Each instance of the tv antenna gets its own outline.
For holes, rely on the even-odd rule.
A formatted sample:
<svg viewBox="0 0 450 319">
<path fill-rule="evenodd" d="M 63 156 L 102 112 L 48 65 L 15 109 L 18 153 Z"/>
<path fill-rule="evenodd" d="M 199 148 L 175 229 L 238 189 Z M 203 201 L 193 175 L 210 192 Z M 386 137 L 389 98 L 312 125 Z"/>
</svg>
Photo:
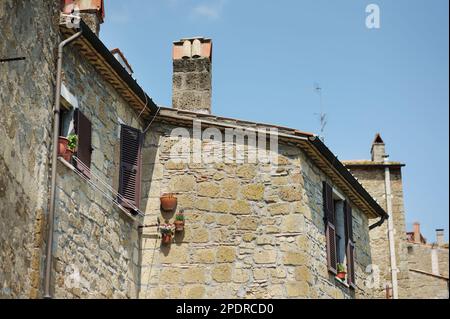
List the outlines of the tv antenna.
<svg viewBox="0 0 450 319">
<path fill-rule="evenodd" d="M 314 113 L 319 117 L 320 125 L 320 133 L 319 137 L 324 143 L 325 139 L 325 129 L 327 125 L 328 121 L 328 117 L 326 113 L 324 112 L 323 97 L 323 88 L 318 83 L 314 83 L 314 90 L 319 97 L 320 109 L 320 113 Z"/>
</svg>

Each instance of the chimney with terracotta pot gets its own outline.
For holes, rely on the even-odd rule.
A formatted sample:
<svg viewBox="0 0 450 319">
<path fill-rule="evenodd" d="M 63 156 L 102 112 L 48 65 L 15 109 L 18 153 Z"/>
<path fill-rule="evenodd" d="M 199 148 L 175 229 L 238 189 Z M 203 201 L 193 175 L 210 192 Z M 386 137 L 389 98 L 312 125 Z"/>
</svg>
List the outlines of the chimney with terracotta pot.
<svg viewBox="0 0 450 319">
<path fill-rule="evenodd" d="M 61 4 L 62 12 L 66 14 L 77 14 L 79 13 L 82 19 L 97 36 L 99 36 L 100 30 L 100 26 L 104 21 L 105 15 L 104 4 L 104 0 L 61 0 Z"/>
<path fill-rule="evenodd" d="M 416 222 L 413 225 L 414 238 L 414 242 L 417 243 L 421 243 L 421 236 L 420 227 L 420 223 Z"/>
<path fill-rule="evenodd" d="M 174 42 L 173 49 L 173 89 L 172 106 L 176 109 L 205 114 L 211 114 L 212 85 L 212 40 L 201 37 L 187 38 Z"/>
</svg>

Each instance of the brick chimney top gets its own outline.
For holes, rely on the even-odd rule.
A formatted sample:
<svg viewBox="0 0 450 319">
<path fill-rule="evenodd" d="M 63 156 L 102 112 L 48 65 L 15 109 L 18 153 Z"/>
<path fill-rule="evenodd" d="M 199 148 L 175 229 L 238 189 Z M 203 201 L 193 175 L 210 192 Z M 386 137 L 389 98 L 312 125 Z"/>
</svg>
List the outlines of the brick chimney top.
<svg viewBox="0 0 450 319">
<path fill-rule="evenodd" d="M 184 38 L 173 43 L 173 91 L 172 104 L 173 108 L 193 112 L 207 114 L 211 114 L 212 84 L 212 40 L 204 37 L 195 37 L 191 38 Z"/>
<path fill-rule="evenodd" d="M 415 222 L 413 225 L 413 239 L 414 243 L 421 244 L 426 244 L 427 242 L 427 240 L 422 236 L 421 231 L 420 224 L 419 222 Z"/>
<path fill-rule="evenodd" d="M 184 38 L 178 41 L 174 41 L 173 52 L 173 60 L 186 59 L 191 59 L 206 58 L 212 61 L 212 40 L 207 38 L 201 37 L 194 37 L 192 38 Z"/>
</svg>

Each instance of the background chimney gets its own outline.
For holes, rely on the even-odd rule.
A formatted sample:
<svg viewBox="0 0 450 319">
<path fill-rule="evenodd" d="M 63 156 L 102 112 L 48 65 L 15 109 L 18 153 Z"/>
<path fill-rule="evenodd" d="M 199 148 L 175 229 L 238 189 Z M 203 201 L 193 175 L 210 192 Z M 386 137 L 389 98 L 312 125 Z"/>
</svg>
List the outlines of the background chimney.
<svg viewBox="0 0 450 319">
<path fill-rule="evenodd" d="M 172 104 L 173 108 L 177 109 L 206 114 L 211 114 L 212 82 L 212 40 L 201 37 L 195 38 L 183 39 L 174 43 L 173 50 L 173 89 Z"/>
<path fill-rule="evenodd" d="M 99 36 L 100 30 L 100 26 L 104 21 L 105 15 L 104 4 L 104 0 L 61 0 L 62 12 L 66 14 L 74 13 L 74 11 L 79 10 L 80 15 L 82 19 L 97 36 Z"/>
<path fill-rule="evenodd" d="M 444 229 L 436 229 L 436 241 L 438 246 L 440 247 L 444 246 L 445 242 L 444 235 Z"/>
<path fill-rule="evenodd" d="M 417 222 L 413 224 L 414 240 L 415 243 L 421 243 L 421 236 L 420 227 L 420 223 Z"/>
<path fill-rule="evenodd" d="M 379 133 L 377 133 L 377 134 L 372 145 L 371 153 L 372 161 L 379 162 L 384 162 L 385 152 L 385 144 Z"/>
</svg>

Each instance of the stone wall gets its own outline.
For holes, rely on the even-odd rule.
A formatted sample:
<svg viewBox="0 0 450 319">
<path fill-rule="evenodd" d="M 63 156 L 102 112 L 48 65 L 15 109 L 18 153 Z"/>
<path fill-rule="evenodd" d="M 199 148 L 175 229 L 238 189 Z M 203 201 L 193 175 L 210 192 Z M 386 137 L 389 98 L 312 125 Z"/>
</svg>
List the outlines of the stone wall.
<svg viewBox="0 0 450 319">
<path fill-rule="evenodd" d="M 403 202 L 403 189 L 401 171 L 399 168 L 391 169 L 391 177 L 392 203 L 394 227 L 395 245 L 397 259 L 399 294 L 399 298 L 407 298 L 409 289 L 408 268 L 405 216 Z M 388 235 L 388 224 L 386 221 L 382 226 L 371 231 L 370 234 L 372 255 L 374 264 L 380 268 L 380 283 L 376 293 L 376 298 L 385 298 L 386 294 L 385 285 L 387 283 L 391 284 L 390 261 L 390 253 Z M 371 195 L 375 198 L 383 209 L 387 210 L 385 191 L 385 172 L 383 167 L 351 167 L 351 172 Z"/>
<path fill-rule="evenodd" d="M 176 235 L 171 246 L 162 246 L 157 227 L 146 228 L 143 234 L 141 290 L 139 298 L 371 298 L 371 290 L 364 285 L 367 276 L 364 271 L 371 262 L 368 229 L 368 219 L 355 208 L 353 223 L 356 243 L 356 264 L 357 290 L 353 292 L 330 276 L 327 269 L 323 214 L 322 181 L 328 179 L 305 155 L 296 145 L 280 144 L 279 157 L 279 167 L 274 170 L 270 164 L 178 163 L 169 156 L 175 142 L 169 137 L 174 126 L 158 120 L 145 140 L 143 176 L 144 184 L 143 190 L 146 207 L 146 224 L 150 225 L 167 220 L 173 222 L 174 214 L 160 211 L 160 195 L 167 192 L 175 192 L 178 198 L 178 210 L 184 208 L 187 219 L 185 233 Z M 195 140 L 189 139 L 184 143 L 191 146 Z M 220 142 L 220 148 L 231 146 Z M 204 139 L 201 144 L 205 145 L 210 142 Z"/>
<path fill-rule="evenodd" d="M 409 292 L 409 297 L 423 299 L 449 299 L 449 294 L 448 280 L 449 274 L 449 249 L 440 247 L 439 248 L 424 244 L 408 243 L 408 257 L 410 270 L 409 277 L 410 281 Z M 432 250 L 436 248 L 439 265 L 439 275 L 448 279 L 433 277 L 432 258 Z M 416 272 L 415 270 L 424 272 L 429 274 L 420 273 Z"/>
<path fill-rule="evenodd" d="M 139 265 L 140 237 L 137 224 L 102 194 L 60 162 L 58 168 L 58 185 L 55 233 L 55 252 L 54 269 L 56 273 L 54 280 L 56 298 L 137 298 L 140 278 Z M 92 123 L 92 145 L 93 149 L 91 171 L 103 181 L 118 190 L 120 155 L 120 126 L 119 119 L 128 125 L 142 129 L 142 123 L 138 120 L 137 115 L 118 94 L 111 85 L 107 83 L 75 48 L 67 48 L 65 55 L 63 83 L 77 100 L 80 109 Z"/>
<path fill-rule="evenodd" d="M 0 5 L 0 57 L 26 57 L 24 61 L 0 63 L 0 243 L 0 298 L 34 298 L 40 296 L 44 245 L 43 240 L 47 199 L 49 156 L 55 68 L 55 49 L 59 39 L 56 29 L 58 2 L 52 1 L 1 0 Z"/>
</svg>

